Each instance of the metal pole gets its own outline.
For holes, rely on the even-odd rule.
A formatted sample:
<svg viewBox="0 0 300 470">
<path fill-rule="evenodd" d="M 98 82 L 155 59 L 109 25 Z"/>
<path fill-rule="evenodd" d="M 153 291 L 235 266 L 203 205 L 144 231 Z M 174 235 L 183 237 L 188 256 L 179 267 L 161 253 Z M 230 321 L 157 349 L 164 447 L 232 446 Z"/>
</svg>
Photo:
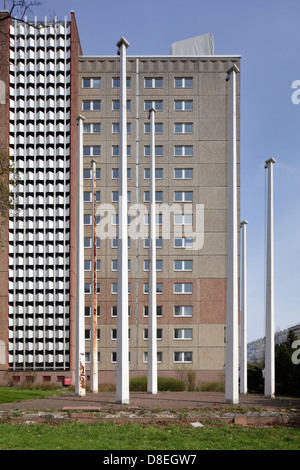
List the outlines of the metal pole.
<svg viewBox="0 0 300 470">
<path fill-rule="evenodd" d="M 92 393 L 98 393 L 98 362 L 97 357 L 98 353 L 97 340 L 97 284 L 96 261 L 96 179 L 95 175 L 96 169 L 96 160 L 92 160 L 91 164 L 92 168 L 92 186 L 93 190 L 92 195 L 92 257 L 91 284 L 91 317 L 92 321 L 91 336 L 92 340 L 91 357 L 91 376 L 90 389 Z"/>
<path fill-rule="evenodd" d="M 78 131 L 78 191 L 77 224 L 77 286 L 76 309 L 76 358 L 75 381 L 75 395 L 80 396 L 86 396 L 85 360 L 85 340 L 84 331 L 85 327 L 84 312 L 84 235 L 83 212 L 83 130 L 83 122 L 85 118 L 80 115 L 77 118 L 79 130 Z"/>
<path fill-rule="evenodd" d="M 247 392 L 247 281 L 246 274 L 247 276 L 246 267 L 246 225 L 249 223 L 246 221 L 242 221 L 240 225 L 242 232 L 241 241 L 242 245 L 241 268 L 241 310 L 241 340 L 240 363 L 240 393 L 245 395 Z"/>
<path fill-rule="evenodd" d="M 228 241 L 227 264 L 227 307 L 226 330 L 226 355 L 225 378 L 225 399 L 227 403 L 238 403 L 239 399 L 238 392 L 238 281 L 237 224 L 237 167 L 236 163 L 237 159 L 236 144 L 236 73 L 240 72 L 235 64 L 227 72 L 227 79 L 230 83 L 229 112 L 229 150 L 228 173 Z"/>
<path fill-rule="evenodd" d="M 155 199 L 155 114 L 156 110 L 151 108 L 150 113 L 151 138 L 150 153 L 150 212 L 149 255 L 149 289 L 148 334 L 148 372 L 147 389 L 148 393 L 157 394 L 157 358 L 156 317 L 156 242 Z"/>
<path fill-rule="evenodd" d="M 265 168 L 268 169 L 268 195 L 267 218 L 267 253 L 266 292 L 266 333 L 265 356 L 265 382 L 264 389 L 265 397 L 270 398 L 275 398 L 275 357 L 274 334 L 274 251 L 273 228 L 273 165 L 276 161 L 272 158 L 265 162 Z"/>
<path fill-rule="evenodd" d="M 116 403 L 129 404 L 129 357 L 128 334 L 128 236 L 127 219 L 128 215 L 127 204 L 127 120 L 126 97 L 126 50 L 130 44 L 122 37 L 118 43 L 120 58 L 120 124 L 119 147 L 119 222 L 118 245 L 118 271 L 117 294 L 117 354 L 116 377 Z"/>
</svg>

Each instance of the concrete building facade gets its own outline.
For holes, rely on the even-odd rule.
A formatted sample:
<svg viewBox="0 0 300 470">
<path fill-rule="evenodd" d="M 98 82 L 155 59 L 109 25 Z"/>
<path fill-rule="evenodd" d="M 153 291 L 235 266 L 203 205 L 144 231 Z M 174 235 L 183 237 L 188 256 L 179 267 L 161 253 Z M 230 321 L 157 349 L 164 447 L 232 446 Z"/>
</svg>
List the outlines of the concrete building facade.
<svg viewBox="0 0 300 470">
<path fill-rule="evenodd" d="M 88 380 L 91 348 L 92 192 L 92 159 L 96 160 L 97 240 L 97 337 L 99 382 L 115 382 L 117 339 L 117 286 L 118 186 L 120 67 L 118 56 L 87 56 L 82 54 L 73 12 L 70 22 L 32 25 L 10 24 L 10 77 L 6 75 L 7 101 L 0 111 L 8 114 L 9 154 L 25 177 L 19 189 L 19 212 L 10 217 L 8 253 L 2 255 L 1 314 L 2 379 L 8 371 L 17 376 L 24 371 L 34 371 L 41 380 L 61 381 L 65 376 L 74 378 L 75 352 L 77 158 L 78 154 L 76 116 L 83 115 L 84 208 L 85 332 L 86 368 Z M 229 86 L 226 71 L 235 64 L 240 68 L 240 56 L 127 56 L 128 226 L 128 276 L 130 376 L 146 375 L 148 348 L 149 230 L 149 178 L 150 130 L 149 109 L 155 108 L 157 235 L 157 349 L 158 375 L 176 377 L 183 370 L 194 370 L 199 381 L 220 380 L 225 362 L 226 330 L 228 147 Z M 237 96 L 239 146 L 239 74 Z"/>
</svg>

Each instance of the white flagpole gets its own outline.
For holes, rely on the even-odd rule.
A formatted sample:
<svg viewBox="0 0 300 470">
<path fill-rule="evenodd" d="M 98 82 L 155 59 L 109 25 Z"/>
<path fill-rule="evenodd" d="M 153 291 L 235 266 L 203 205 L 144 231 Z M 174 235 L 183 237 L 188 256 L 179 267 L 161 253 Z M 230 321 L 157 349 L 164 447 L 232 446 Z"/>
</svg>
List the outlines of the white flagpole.
<svg viewBox="0 0 300 470">
<path fill-rule="evenodd" d="M 239 402 L 238 389 L 238 270 L 237 229 L 237 178 L 236 121 L 236 75 L 239 71 L 238 66 L 234 65 L 227 71 L 227 79 L 230 83 L 229 112 L 229 150 L 228 173 L 228 240 L 227 263 L 227 307 L 226 330 L 226 355 L 225 378 L 225 401 L 234 404 Z"/>
<path fill-rule="evenodd" d="M 120 124 L 119 147 L 119 222 L 118 245 L 118 271 L 117 294 L 117 355 L 116 378 L 116 402 L 124 404 L 129 404 L 129 356 L 128 333 L 128 236 L 127 219 L 128 215 L 127 204 L 127 124 L 126 93 L 126 50 L 130 44 L 122 37 L 118 43 L 120 58 Z"/>
<path fill-rule="evenodd" d="M 148 318 L 148 372 L 147 389 L 148 393 L 155 394 L 157 393 L 157 361 L 156 322 L 156 246 L 155 195 L 155 114 L 156 110 L 151 108 L 150 113 L 151 138 L 150 153 L 150 219 L 149 223 L 150 228 L 149 239 L 149 295 Z"/>
<path fill-rule="evenodd" d="M 78 131 L 78 196 L 77 219 L 77 285 L 76 308 L 76 356 L 75 379 L 75 395 L 80 396 L 86 396 L 85 357 L 85 340 L 84 331 L 85 327 L 84 314 L 84 234 L 83 211 L 83 122 L 85 118 L 80 115 L 77 118 L 79 130 Z"/>
<path fill-rule="evenodd" d="M 246 225 L 249 223 L 246 221 L 242 221 L 240 225 L 242 230 L 241 239 L 242 248 L 241 253 L 241 291 L 240 295 L 241 313 L 241 340 L 240 363 L 240 393 L 244 395 L 247 394 L 247 274 L 246 267 L 247 269 L 246 260 Z"/>
<path fill-rule="evenodd" d="M 275 398 L 275 357 L 274 334 L 274 251 L 273 228 L 273 165 L 276 161 L 272 158 L 265 162 L 265 167 L 268 171 L 268 195 L 267 218 L 267 244 L 266 289 L 266 333 L 265 356 L 265 382 L 264 389 L 265 397 L 271 398 Z"/>
<path fill-rule="evenodd" d="M 96 170 L 96 160 L 92 160 L 92 229 L 92 258 L 91 281 L 91 327 L 91 338 L 92 342 L 91 355 L 90 387 L 91 393 L 98 393 L 98 362 L 97 358 L 98 354 L 97 339 L 97 282 L 96 259 L 96 180 L 95 176 Z"/>
</svg>

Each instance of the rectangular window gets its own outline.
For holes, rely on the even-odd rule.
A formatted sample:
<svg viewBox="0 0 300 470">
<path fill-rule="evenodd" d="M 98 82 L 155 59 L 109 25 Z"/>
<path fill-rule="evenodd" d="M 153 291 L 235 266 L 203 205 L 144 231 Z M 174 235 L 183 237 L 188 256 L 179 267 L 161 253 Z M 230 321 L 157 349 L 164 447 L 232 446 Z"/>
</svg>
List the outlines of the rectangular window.
<svg viewBox="0 0 300 470">
<path fill-rule="evenodd" d="M 156 306 L 156 314 L 158 317 L 162 317 L 163 309 L 163 307 L 161 306 Z M 147 305 L 143 307 L 143 316 L 147 317 L 149 312 L 148 305 Z"/>
<path fill-rule="evenodd" d="M 91 261 L 89 260 L 84 260 L 84 271 L 91 271 Z"/>
<path fill-rule="evenodd" d="M 101 154 L 101 147 L 99 146 L 84 146 L 83 149 L 83 156 L 100 156 Z"/>
<path fill-rule="evenodd" d="M 156 331 L 156 336 L 157 340 L 162 340 L 163 334 L 162 328 L 158 328 Z M 144 340 L 148 340 L 148 328 L 144 328 L 143 331 L 143 338 Z"/>
<path fill-rule="evenodd" d="M 192 294 L 193 292 L 193 284 L 191 283 L 174 283 L 174 294 Z"/>
<path fill-rule="evenodd" d="M 155 179 L 163 179 L 163 169 L 159 168 L 156 168 L 155 171 Z M 144 179 L 150 179 L 150 168 L 146 168 L 145 170 L 144 168 Z"/>
<path fill-rule="evenodd" d="M 163 261 L 161 260 L 156 260 L 156 271 L 162 271 L 163 267 Z M 144 260 L 144 271 L 149 271 L 149 260 Z"/>
<path fill-rule="evenodd" d="M 118 179 L 118 175 L 119 169 L 117 168 L 113 169 L 112 170 L 112 179 Z M 131 170 L 129 167 L 127 170 L 127 178 L 130 179 L 131 177 Z"/>
<path fill-rule="evenodd" d="M 193 123 L 175 123 L 174 126 L 174 133 L 193 133 Z"/>
<path fill-rule="evenodd" d="M 82 85 L 83 88 L 100 88 L 101 86 L 101 78 L 83 78 Z"/>
<path fill-rule="evenodd" d="M 112 80 L 112 87 L 115 88 L 119 88 L 120 86 L 120 77 L 114 77 Z M 126 80 L 126 84 L 127 88 L 130 88 L 131 86 L 131 77 L 127 77 Z"/>
<path fill-rule="evenodd" d="M 84 214 L 84 225 L 91 225 L 92 221 L 92 216 L 88 214 Z"/>
<path fill-rule="evenodd" d="M 144 84 L 145 88 L 162 88 L 163 86 L 163 78 L 157 77 L 159 78 L 145 78 Z"/>
<path fill-rule="evenodd" d="M 162 294 L 163 292 L 163 284 L 161 283 L 156 283 L 156 293 L 158 294 Z M 145 294 L 149 294 L 149 283 L 144 283 L 143 288 L 143 293 Z"/>
<path fill-rule="evenodd" d="M 155 194 L 155 202 L 162 202 L 163 200 L 163 191 L 156 191 Z M 150 202 L 150 191 L 145 191 L 144 194 L 144 202 Z"/>
<path fill-rule="evenodd" d="M 183 237 L 178 237 L 174 238 L 174 248 L 186 248 L 188 249 L 193 247 L 193 238 Z"/>
<path fill-rule="evenodd" d="M 120 101 L 118 100 L 113 100 L 112 103 L 112 110 L 117 111 L 121 110 L 120 109 Z M 126 105 L 127 111 L 130 111 L 131 109 L 131 100 L 127 100 Z"/>
<path fill-rule="evenodd" d="M 159 352 L 158 350 L 157 355 L 157 363 L 162 363 L 162 352 Z M 143 363 L 145 363 L 145 365 L 148 361 L 148 352 L 143 352 Z"/>
<path fill-rule="evenodd" d="M 119 134 L 120 128 L 120 127 L 119 123 L 113 123 L 112 126 L 112 133 L 115 134 Z M 127 133 L 130 134 L 131 132 L 131 123 L 127 123 Z"/>
<path fill-rule="evenodd" d="M 156 248 L 162 248 L 163 246 L 163 241 L 162 237 L 158 237 L 157 239 L 156 237 Z M 145 238 L 144 241 L 144 248 L 149 248 L 149 238 Z"/>
<path fill-rule="evenodd" d="M 84 100 L 82 103 L 82 110 L 87 111 L 100 111 L 101 109 L 101 101 L 99 100 Z"/>
<path fill-rule="evenodd" d="M 163 123 L 155 123 L 155 134 L 162 134 L 163 132 Z M 149 134 L 151 131 L 151 127 L 150 123 L 145 123 L 144 126 L 144 132 L 145 134 Z"/>
<path fill-rule="evenodd" d="M 174 214 L 174 224 L 177 225 L 192 225 L 193 223 L 193 215 L 191 214 Z"/>
<path fill-rule="evenodd" d="M 189 305 L 185 305 L 183 306 L 175 306 L 174 309 L 174 316 L 177 317 L 192 317 L 193 315 L 193 306 Z"/>
<path fill-rule="evenodd" d="M 174 363 L 192 363 L 193 359 L 193 353 L 191 352 L 174 352 Z"/>
<path fill-rule="evenodd" d="M 174 194 L 174 202 L 193 202 L 193 192 L 191 191 L 175 191 Z"/>
<path fill-rule="evenodd" d="M 162 157 L 163 155 L 163 146 L 161 145 L 155 145 L 155 157 Z M 145 145 L 144 148 L 144 156 L 146 157 L 150 157 L 150 154 L 151 150 L 149 145 Z"/>
<path fill-rule="evenodd" d="M 83 133 L 88 134 L 100 134 L 101 132 L 101 124 L 99 123 L 92 123 L 88 124 L 83 124 Z"/>
<path fill-rule="evenodd" d="M 173 333 L 174 333 L 173 339 L 176 340 L 192 340 L 193 338 L 193 329 L 191 328 L 175 328 Z"/>
<path fill-rule="evenodd" d="M 192 271 L 193 269 L 193 261 L 191 260 L 174 260 L 174 271 Z"/>
<path fill-rule="evenodd" d="M 176 77 L 174 80 L 174 87 L 177 88 L 193 88 L 193 78 L 191 77 Z"/>
<path fill-rule="evenodd" d="M 193 179 L 193 169 L 191 168 L 182 168 L 180 169 L 175 169 L 174 172 L 174 179 Z"/>
<path fill-rule="evenodd" d="M 157 111 L 163 111 L 163 100 L 147 100 L 145 101 L 144 102 L 144 110 L 147 111 L 151 110 L 153 108 Z"/>
<path fill-rule="evenodd" d="M 175 100 L 174 103 L 174 110 L 177 111 L 192 111 L 193 109 L 193 100 Z"/>
<path fill-rule="evenodd" d="M 156 214 L 155 219 L 156 226 L 157 225 L 162 225 L 162 214 Z M 145 214 L 144 217 L 144 223 L 145 225 L 149 225 L 150 221 L 150 216 L 149 214 Z"/>
<path fill-rule="evenodd" d="M 193 146 L 189 145 L 180 146 L 178 145 L 174 146 L 174 156 L 177 157 L 177 156 L 181 157 L 183 156 L 188 157 L 192 157 L 193 155 Z"/>
<path fill-rule="evenodd" d="M 119 145 L 113 145 L 112 148 L 112 156 L 117 157 L 119 156 Z M 128 145 L 127 148 L 127 156 L 130 157 L 131 155 L 131 145 Z"/>
</svg>

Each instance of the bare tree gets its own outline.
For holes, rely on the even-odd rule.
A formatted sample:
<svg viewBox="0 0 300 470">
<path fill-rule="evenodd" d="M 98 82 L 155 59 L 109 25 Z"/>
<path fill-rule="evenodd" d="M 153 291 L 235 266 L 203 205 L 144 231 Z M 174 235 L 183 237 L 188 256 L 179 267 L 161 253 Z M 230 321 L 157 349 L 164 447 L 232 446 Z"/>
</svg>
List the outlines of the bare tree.
<svg viewBox="0 0 300 470">
<path fill-rule="evenodd" d="M 20 21 L 25 21 L 26 16 L 30 13 L 33 13 L 32 9 L 42 4 L 37 0 L 4 0 L 4 10 L 7 11 L 7 15 L 0 19 L 3 21 L 7 19 L 7 18 L 16 19 Z"/>
</svg>

